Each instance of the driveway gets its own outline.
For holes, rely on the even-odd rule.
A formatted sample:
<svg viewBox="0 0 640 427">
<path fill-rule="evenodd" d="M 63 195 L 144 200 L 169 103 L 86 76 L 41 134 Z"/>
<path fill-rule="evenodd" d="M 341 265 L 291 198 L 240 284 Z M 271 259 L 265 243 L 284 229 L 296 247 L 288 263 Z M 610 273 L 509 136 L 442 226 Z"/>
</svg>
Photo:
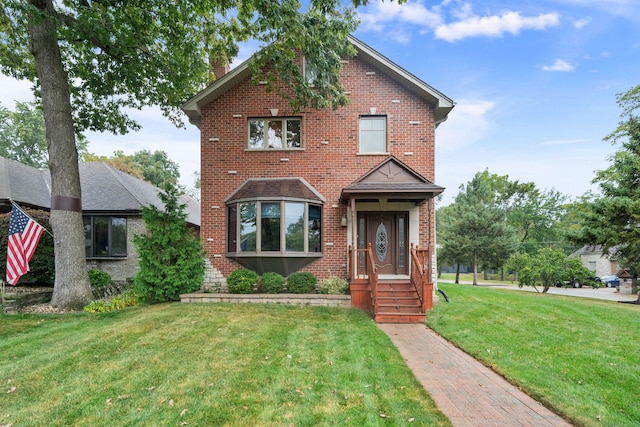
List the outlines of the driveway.
<svg viewBox="0 0 640 427">
<path fill-rule="evenodd" d="M 552 294 L 568 296 L 591 298 L 598 299 L 616 301 L 634 301 L 638 299 L 638 295 L 623 295 L 617 292 L 617 288 L 606 288 L 606 287 L 595 289 L 589 287 L 577 288 L 561 288 L 553 287 L 549 289 L 548 294 Z M 479 283 L 479 286 L 490 287 L 519 291 L 523 291 L 536 292 L 535 288 L 524 286 L 521 288 L 516 285 L 484 283 Z M 445 283 L 454 283 L 454 280 L 438 280 L 438 282 Z M 461 282 L 461 284 L 471 285 L 471 282 Z M 542 292 L 542 287 L 538 287 L 538 291 Z"/>
</svg>

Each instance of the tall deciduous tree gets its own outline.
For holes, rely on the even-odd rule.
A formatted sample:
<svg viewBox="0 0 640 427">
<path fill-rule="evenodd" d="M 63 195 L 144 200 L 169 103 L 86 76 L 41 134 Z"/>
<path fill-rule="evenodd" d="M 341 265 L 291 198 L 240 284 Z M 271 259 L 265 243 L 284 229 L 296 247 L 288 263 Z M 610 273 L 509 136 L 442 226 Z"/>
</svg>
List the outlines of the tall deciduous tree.
<svg viewBox="0 0 640 427">
<path fill-rule="evenodd" d="M 532 182 L 521 182 L 517 180 L 510 180 L 508 175 L 491 174 L 486 170 L 479 175 L 495 195 L 496 204 L 505 212 L 509 224 L 516 229 L 517 236 L 521 249 L 534 255 L 541 245 L 561 247 L 565 245 L 558 231 L 558 225 L 562 220 L 565 214 L 565 205 L 568 197 L 555 190 L 541 190 Z"/>
<path fill-rule="evenodd" d="M 132 156 L 135 163 L 141 167 L 144 179 L 149 182 L 158 187 L 163 188 L 168 185 L 174 186 L 178 184 L 178 180 L 180 176 L 179 165 L 170 159 L 165 151 L 159 150 L 152 152 L 149 150 L 142 150 L 137 152 Z"/>
<path fill-rule="evenodd" d="M 496 205 L 495 195 L 485 180 L 483 180 L 482 173 L 477 173 L 472 180 L 460 188 L 460 192 L 456 198 L 451 210 L 447 213 L 449 218 L 442 224 L 438 242 L 447 250 L 455 251 L 470 260 L 473 265 L 473 284 L 477 285 L 478 266 L 483 264 L 487 265 L 500 266 L 506 261 L 517 246 L 515 229 L 507 224 L 505 212 Z"/>
<path fill-rule="evenodd" d="M 621 266 L 628 268 L 636 286 L 640 268 L 640 116 L 640 84 L 617 97 L 618 104 L 622 110 L 621 119 L 615 131 L 604 139 L 620 146 L 610 160 L 612 164 L 606 169 L 598 172 L 593 182 L 599 185 L 601 195 L 593 197 L 592 201 L 583 204 L 583 209 L 579 211 L 581 215 L 581 229 L 573 236 L 579 243 L 603 245 L 603 253 L 615 253 Z"/>
<path fill-rule="evenodd" d="M 55 237 L 56 276 L 52 304 L 63 308 L 85 305 L 92 298 L 85 266 L 78 157 L 75 141 L 76 130 L 108 131 L 123 133 L 140 126 L 126 114 L 126 109 L 158 104 L 166 116 L 177 124 L 181 123 L 180 105 L 205 85 L 209 78 L 209 59 L 220 62 L 229 61 L 237 52 L 237 42 L 251 38 L 263 44 L 251 65 L 256 80 L 267 80 L 269 88 L 288 98 L 293 108 L 338 106 L 348 101 L 339 80 L 341 58 L 355 53 L 346 36 L 357 26 L 352 10 L 343 8 L 339 0 L 311 0 L 307 12 L 301 12 L 298 0 L 271 1 L 189 0 L 170 2 L 156 0 L 134 1 L 81 0 L 76 2 L 47 0 L 4 0 L 0 9 L 0 70 L 14 77 L 33 81 L 42 102 L 46 129 L 52 185 L 51 222 Z M 300 51 L 318 71 L 318 79 L 311 85 L 306 82 L 295 59 Z M 367 0 L 352 0 L 356 6 Z"/>
<path fill-rule="evenodd" d="M 46 133 L 43 111 L 34 103 L 15 102 L 15 110 L 10 110 L 0 104 L 0 156 L 11 159 L 35 168 L 46 168 L 48 164 L 48 159 Z M 80 156 L 86 155 L 88 142 L 83 135 L 77 134 L 77 141 L 78 151 Z"/>
</svg>

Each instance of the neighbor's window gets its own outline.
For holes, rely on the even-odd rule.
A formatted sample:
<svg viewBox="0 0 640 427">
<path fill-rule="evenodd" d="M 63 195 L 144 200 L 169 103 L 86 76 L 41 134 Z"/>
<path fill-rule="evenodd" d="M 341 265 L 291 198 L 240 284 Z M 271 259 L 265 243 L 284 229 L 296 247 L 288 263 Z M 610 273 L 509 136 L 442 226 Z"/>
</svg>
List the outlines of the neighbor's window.
<svg viewBox="0 0 640 427">
<path fill-rule="evenodd" d="M 301 118 L 254 118 L 249 120 L 248 125 L 249 138 L 248 136 L 248 149 L 296 149 L 301 148 Z"/>
<path fill-rule="evenodd" d="M 83 216 L 84 229 L 85 233 L 85 249 L 86 257 L 127 257 L 127 221 L 126 217 L 101 216 Z"/>
<path fill-rule="evenodd" d="M 359 153 L 387 153 L 386 136 L 386 116 L 361 116 L 359 124 Z"/>
<path fill-rule="evenodd" d="M 232 204 L 227 207 L 228 225 L 227 247 L 229 253 L 279 253 L 283 255 L 294 253 L 321 253 L 321 233 L 322 225 L 321 206 L 304 201 L 295 201 L 287 200 L 275 201 L 271 200 L 267 201 L 256 200 Z"/>
</svg>

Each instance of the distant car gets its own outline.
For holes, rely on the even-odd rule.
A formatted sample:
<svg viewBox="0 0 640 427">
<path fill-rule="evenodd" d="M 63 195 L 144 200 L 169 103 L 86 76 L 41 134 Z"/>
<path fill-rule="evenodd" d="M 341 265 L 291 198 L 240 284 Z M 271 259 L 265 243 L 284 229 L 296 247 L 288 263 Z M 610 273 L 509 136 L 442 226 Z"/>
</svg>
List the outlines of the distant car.
<svg viewBox="0 0 640 427">
<path fill-rule="evenodd" d="M 606 287 L 618 287 L 620 283 L 620 280 L 617 275 L 608 275 L 600 277 L 601 282 L 605 284 Z"/>
<path fill-rule="evenodd" d="M 569 280 L 561 282 L 558 282 L 554 285 L 557 287 L 565 287 L 580 288 L 582 287 L 582 283 L 580 283 L 578 279 L 572 279 L 574 280 Z"/>
</svg>

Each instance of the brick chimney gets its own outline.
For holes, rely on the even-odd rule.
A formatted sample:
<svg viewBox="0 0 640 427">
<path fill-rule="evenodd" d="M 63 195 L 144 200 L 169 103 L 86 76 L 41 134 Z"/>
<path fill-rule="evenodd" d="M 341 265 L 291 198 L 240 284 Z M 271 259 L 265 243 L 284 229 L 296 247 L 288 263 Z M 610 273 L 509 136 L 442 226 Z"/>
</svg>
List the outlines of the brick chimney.
<svg viewBox="0 0 640 427">
<path fill-rule="evenodd" d="M 220 78 L 230 71 L 230 67 L 227 61 L 222 62 L 218 61 L 211 61 L 211 66 L 210 81 L 214 81 Z"/>
</svg>

